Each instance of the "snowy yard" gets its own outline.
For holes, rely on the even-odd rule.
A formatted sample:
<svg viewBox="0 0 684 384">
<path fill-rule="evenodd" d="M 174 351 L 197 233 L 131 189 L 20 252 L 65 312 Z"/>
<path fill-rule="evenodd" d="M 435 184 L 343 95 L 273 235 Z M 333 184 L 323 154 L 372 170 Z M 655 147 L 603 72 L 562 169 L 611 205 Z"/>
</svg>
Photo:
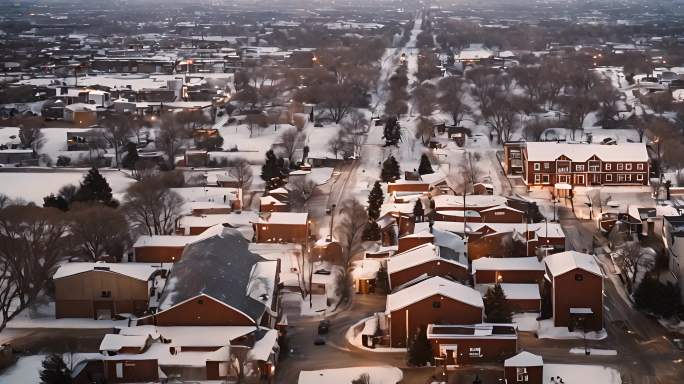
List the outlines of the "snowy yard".
<svg viewBox="0 0 684 384">
<path fill-rule="evenodd" d="M 20 357 L 18 361 L 0 374 L 0 383 L 4 383 L 11 384 L 15 383 L 30 384 L 36 384 L 40 383 L 40 377 L 39 377 L 45 355 L 33 355 L 29 356 Z"/>
<path fill-rule="evenodd" d="M 553 383 L 552 378 L 561 377 L 563 384 L 622 384 L 620 373 L 613 368 L 597 365 L 581 365 L 559 364 L 544 364 L 543 377 L 543 383 Z"/>
<path fill-rule="evenodd" d="M 19 313 L 11 320 L 7 324 L 7 329 L 26 329 L 37 328 L 60 329 L 112 329 L 118 326 L 127 326 L 129 320 L 95 320 L 91 318 L 67 318 L 55 319 L 55 305 L 53 301 L 47 304 L 39 306 L 36 309 L 28 308 Z"/>
<path fill-rule="evenodd" d="M 400 369 L 393 367 L 386 367 L 370 366 L 368 367 L 356 367 L 333 369 L 314 371 L 304 371 L 300 372 L 298 384 L 348 384 L 359 377 L 364 374 L 368 374 L 370 379 L 369 384 L 395 384 L 400 382 L 404 376 Z"/>
</svg>

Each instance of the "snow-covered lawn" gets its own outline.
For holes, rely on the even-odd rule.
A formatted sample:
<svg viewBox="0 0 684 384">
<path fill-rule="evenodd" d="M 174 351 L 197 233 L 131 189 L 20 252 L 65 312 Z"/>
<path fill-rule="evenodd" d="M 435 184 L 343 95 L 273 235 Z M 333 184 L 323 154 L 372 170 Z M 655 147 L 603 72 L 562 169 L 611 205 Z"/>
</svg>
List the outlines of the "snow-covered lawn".
<svg viewBox="0 0 684 384">
<path fill-rule="evenodd" d="M 364 374 L 368 374 L 370 378 L 369 384 L 395 384 L 400 382 L 403 378 L 403 374 L 401 370 L 395 367 L 386 367 L 371 366 L 367 367 L 356 367 L 333 369 L 314 371 L 301 371 L 298 380 L 298 384 L 348 384 L 357 379 Z"/>
<path fill-rule="evenodd" d="M 4 194 L 13 199 L 19 199 L 42 206 L 43 202 L 43 198 L 51 193 L 57 194 L 60 188 L 68 184 L 78 185 L 82 180 L 88 169 L 79 169 L 71 171 L 43 172 L 0 172 L 0 193 Z M 111 170 L 101 169 L 100 172 L 107 180 L 112 190 L 114 197 L 121 201 L 125 191 L 135 180 L 131 178 L 123 172 L 115 170 Z"/>
<path fill-rule="evenodd" d="M 554 327 L 552 318 L 547 320 L 538 321 L 539 326 L 537 332 L 539 339 L 583 339 L 584 335 L 580 332 L 570 332 L 567 327 Z M 602 340 L 607 338 L 607 332 L 604 330 L 596 332 L 587 332 L 586 337 L 589 340 Z"/>
<path fill-rule="evenodd" d="M 42 369 L 42 363 L 46 355 L 32 355 L 30 356 L 25 356 L 18 359 L 18 361 L 0 374 L 0 383 L 4 383 L 11 384 L 15 383 L 30 384 L 35 384 L 40 383 L 40 372 Z"/>
<path fill-rule="evenodd" d="M 562 379 L 564 384 L 622 384 L 620 373 L 613 368 L 597 365 L 581 365 L 559 364 L 544 364 L 543 375 L 543 383 L 552 383 L 551 379 L 559 377 Z"/>
<path fill-rule="evenodd" d="M 517 314 L 513 314 L 513 323 L 515 323 L 518 327 L 518 331 L 529 332 L 533 332 L 537 331 L 538 327 L 538 323 L 536 319 L 537 319 L 540 313 L 521 313 Z"/>
<path fill-rule="evenodd" d="M 609 349 L 599 349 L 591 348 L 589 349 L 590 355 L 605 356 L 615 356 L 619 353 L 615 350 Z M 569 352 L 572 354 L 585 354 L 585 350 L 586 349 L 577 347 L 575 348 L 571 348 Z"/>
</svg>

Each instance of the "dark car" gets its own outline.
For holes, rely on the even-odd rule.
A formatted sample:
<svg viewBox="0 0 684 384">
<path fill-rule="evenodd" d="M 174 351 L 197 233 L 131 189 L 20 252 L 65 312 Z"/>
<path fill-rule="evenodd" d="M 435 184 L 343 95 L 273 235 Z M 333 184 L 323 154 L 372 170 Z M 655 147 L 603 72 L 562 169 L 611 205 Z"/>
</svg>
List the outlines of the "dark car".
<svg viewBox="0 0 684 384">
<path fill-rule="evenodd" d="M 320 335 L 327 334 L 329 330 L 330 324 L 329 320 L 323 320 L 319 322 L 318 327 L 318 334 Z"/>
</svg>

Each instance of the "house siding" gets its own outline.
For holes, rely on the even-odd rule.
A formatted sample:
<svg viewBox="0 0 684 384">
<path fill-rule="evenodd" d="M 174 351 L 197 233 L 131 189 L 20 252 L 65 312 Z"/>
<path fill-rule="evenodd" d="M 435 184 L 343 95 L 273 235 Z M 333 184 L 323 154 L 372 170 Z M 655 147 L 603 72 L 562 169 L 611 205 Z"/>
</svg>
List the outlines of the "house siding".
<svg viewBox="0 0 684 384">
<path fill-rule="evenodd" d="M 451 365 L 456 364 L 475 364 L 487 362 L 500 362 L 517 354 L 517 338 L 498 339 L 488 338 L 456 339 L 442 338 L 436 338 L 430 340 L 434 356 L 440 357 L 440 345 L 457 345 L 456 355 L 454 360 L 454 356 L 447 356 L 447 364 Z M 480 348 L 480 357 L 470 356 L 470 348 Z"/>
<path fill-rule="evenodd" d="M 554 319 L 555 326 L 562 327 L 566 327 L 570 325 L 570 308 L 591 308 L 594 314 L 593 318 L 588 325 L 591 330 L 601 330 L 603 327 L 603 278 L 581 269 L 574 269 L 570 271 L 553 278 L 552 286 Z M 580 281 L 576 281 L 575 275 L 582 276 Z"/>
<path fill-rule="evenodd" d="M 544 272 L 543 270 L 505 270 L 501 271 L 485 270 L 477 270 L 474 275 L 475 284 L 493 284 L 497 282 L 497 273 L 501 277 L 501 281 L 505 283 L 537 283 L 543 280 Z"/>
<path fill-rule="evenodd" d="M 260 223 L 255 225 L 255 235 L 257 243 L 305 243 L 308 236 L 308 225 L 304 224 L 278 224 Z"/>
<path fill-rule="evenodd" d="M 426 328 L 428 324 L 477 324 L 482 322 L 483 316 L 483 308 L 477 307 L 446 297 L 439 295 L 434 295 L 412 304 L 404 308 L 392 311 L 389 319 L 390 325 L 390 343 L 392 347 L 406 347 L 407 338 L 411 338 L 420 328 Z M 440 302 L 440 308 L 433 308 L 433 302 Z M 406 325 L 407 313 L 408 310 L 408 326 Z M 408 327 L 408 335 L 406 333 Z"/>
<path fill-rule="evenodd" d="M 527 381 L 517 381 L 517 367 L 505 367 L 504 370 L 506 380 L 508 384 L 524 383 L 525 384 L 543 384 L 543 366 L 537 366 L 533 367 L 519 367 L 527 370 Z"/>
<path fill-rule="evenodd" d="M 115 383 L 146 382 L 157 382 L 159 381 L 157 360 L 118 360 L 104 361 L 104 370 L 106 382 Z M 123 364 L 123 377 L 117 379 L 116 371 L 116 367 L 118 363 Z"/>
<path fill-rule="evenodd" d="M 424 274 L 432 277 L 435 276 L 450 277 L 457 281 L 464 281 L 468 280 L 468 272 L 465 267 L 446 262 L 441 262 L 437 260 L 435 260 L 418 265 L 399 271 L 389 274 L 390 289 L 393 289 Z"/>
<path fill-rule="evenodd" d="M 185 247 L 155 246 L 146 246 L 142 247 L 134 247 L 134 256 L 136 262 L 153 263 L 171 263 L 180 260 Z"/>
<path fill-rule="evenodd" d="M 165 311 L 160 312 L 155 315 L 151 323 L 148 319 L 146 324 L 155 323 L 159 326 L 246 326 L 255 325 L 252 320 L 238 311 L 223 304 L 207 296 L 202 296 L 181 303 Z"/>
</svg>

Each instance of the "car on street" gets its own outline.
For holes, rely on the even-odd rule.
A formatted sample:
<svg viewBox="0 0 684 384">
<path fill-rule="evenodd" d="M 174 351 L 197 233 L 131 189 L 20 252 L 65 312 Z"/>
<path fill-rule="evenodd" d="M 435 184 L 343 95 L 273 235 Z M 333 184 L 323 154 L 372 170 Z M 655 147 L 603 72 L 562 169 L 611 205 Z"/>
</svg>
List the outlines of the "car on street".
<svg viewBox="0 0 684 384">
<path fill-rule="evenodd" d="M 323 320 L 319 322 L 318 327 L 318 334 L 320 335 L 327 334 L 329 330 L 330 325 L 330 321 L 328 320 Z"/>
</svg>

